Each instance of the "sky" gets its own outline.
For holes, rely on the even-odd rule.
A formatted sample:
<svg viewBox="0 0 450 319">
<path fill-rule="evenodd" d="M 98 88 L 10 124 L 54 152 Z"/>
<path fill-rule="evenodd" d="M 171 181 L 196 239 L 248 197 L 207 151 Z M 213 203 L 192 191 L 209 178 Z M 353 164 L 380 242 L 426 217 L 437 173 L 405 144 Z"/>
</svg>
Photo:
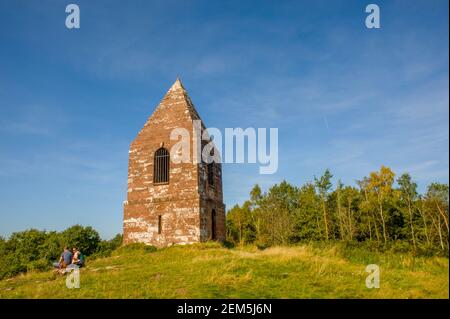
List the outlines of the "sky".
<svg viewBox="0 0 450 319">
<path fill-rule="evenodd" d="M 449 66 L 448 1 L 356 1 L 352 0 L 334 1 L 137 1 L 48 1 L 0 0 L 0 235 L 8 237 L 12 232 L 33 228 L 60 231 L 76 223 L 93 226 L 105 240 L 122 231 L 123 202 L 126 198 L 128 154 L 129 145 L 178 75 L 206 125 L 219 128 L 279 128 L 279 169 L 274 175 L 260 175 L 258 164 L 223 164 L 224 201 L 228 208 L 247 199 L 253 184 L 259 184 L 264 190 L 284 180 L 300 186 L 329 168 L 336 183 L 339 178 L 349 186 L 383 165 L 391 167 L 398 174 L 409 172 L 423 193 L 430 182 L 449 183 Z M 365 6 L 374 2 L 380 7 L 381 29 L 367 29 Z M 80 7 L 80 29 L 67 29 L 65 8 L 71 2 Z"/>
</svg>

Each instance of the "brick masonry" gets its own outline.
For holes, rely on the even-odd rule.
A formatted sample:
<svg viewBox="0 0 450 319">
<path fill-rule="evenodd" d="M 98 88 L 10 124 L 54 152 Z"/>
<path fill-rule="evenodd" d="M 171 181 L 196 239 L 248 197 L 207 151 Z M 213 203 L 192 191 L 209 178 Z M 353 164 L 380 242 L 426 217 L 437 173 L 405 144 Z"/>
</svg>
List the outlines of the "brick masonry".
<svg viewBox="0 0 450 319">
<path fill-rule="evenodd" d="M 207 164 L 201 162 L 196 165 L 192 160 L 194 153 L 192 145 L 197 141 L 193 130 L 193 120 L 201 120 L 180 80 L 177 79 L 131 144 L 129 152 L 128 181 L 128 188 L 127 199 L 124 203 L 124 219 L 123 224 L 124 244 L 139 242 L 160 247 L 168 246 L 174 244 L 187 244 L 206 241 L 213 239 L 221 241 L 225 240 L 225 206 L 223 202 L 221 167 L 220 163 L 215 163 L 214 176 L 214 185 L 209 185 L 207 175 Z M 179 140 L 171 141 L 170 134 L 173 128 L 185 128 L 190 132 L 191 162 L 177 164 L 170 160 L 169 182 L 162 185 L 153 185 L 154 154 L 157 149 L 163 147 L 170 151 L 172 146 Z M 158 232 L 159 215 L 161 218 L 161 233 Z M 206 128 L 202 121 L 202 130 Z M 204 146 L 207 141 L 200 141 Z M 212 215 L 215 210 L 215 219 Z M 214 232 L 212 227 L 215 223 Z"/>
</svg>

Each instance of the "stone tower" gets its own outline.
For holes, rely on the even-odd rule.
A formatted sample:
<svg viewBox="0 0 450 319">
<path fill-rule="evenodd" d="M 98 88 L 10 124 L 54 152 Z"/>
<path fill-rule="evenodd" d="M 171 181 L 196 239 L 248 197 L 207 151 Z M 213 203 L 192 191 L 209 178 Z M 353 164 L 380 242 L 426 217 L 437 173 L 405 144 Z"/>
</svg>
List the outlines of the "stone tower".
<svg viewBox="0 0 450 319">
<path fill-rule="evenodd" d="M 207 164 L 201 160 L 195 161 L 193 146 L 198 142 L 204 145 L 209 141 L 202 141 L 194 132 L 194 122 L 198 124 L 201 119 L 179 79 L 177 79 L 131 144 L 129 152 L 128 179 L 128 188 L 127 199 L 124 203 L 123 235 L 125 244 L 139 242 L 160 247 L 176 244 L 186 244 L 214 240 L 224 241 L 225 237 L 225 207 L 223 201 L 221 167 L 220 163 Z M 174 163 L 175 154 L 171 154 L 171 147 L 180 140 L 171 140 L 171 131 L 177 128 L 183 128 L 190 132 L 190 162 Z M 201 132 L 206 128 L 201 121 Z"/>
</svg>

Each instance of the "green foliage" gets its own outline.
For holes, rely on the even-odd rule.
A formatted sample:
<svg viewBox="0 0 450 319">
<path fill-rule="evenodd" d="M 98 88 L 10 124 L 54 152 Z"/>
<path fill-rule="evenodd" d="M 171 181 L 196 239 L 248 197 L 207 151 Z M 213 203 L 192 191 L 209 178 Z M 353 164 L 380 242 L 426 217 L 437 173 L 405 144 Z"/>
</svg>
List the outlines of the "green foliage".
<svg viewBox="0 0 450 319">
<path fill-rule="evenodd" d="M 103 240 L 98 244 L 96 252 L 90 256 L 89 255 L 89 260 L 92 260 L 101 257 L 107 257 L 111 255 L 113 251 L 120 247 L 122 244 L 123 239 L 123 235 L 118 233 L 115 237 L 110 240 Z"/>
<path fill-rule="evenodd" d="M 251 243 L 255 240 L 255 231 L 250 210 L 250 202 L 246 201 L 242 207 L 235 205 L 228 213 L 228 217 L 226 221 L 228 236 L 233 239 L 233 241 L 241 245 Z"/>
<path fill-rule="evenodd" d="M 299 188 L 284 181 L 271 187 L 264 193 L 257 184 L 250 192 L 250 200 L 245 202 L 242 206 L 236 205 L 228 211 L 226 223 L 228 240 L 239 245 L 253 243 L 262 249 L 275 245 L 295 244 L 301 242 L 337 240 L 345 242 L 362 242 L 381 251 L 413 251 L 415 255 L 431 256 L 448 254 L 448 217 L 449 213 L 448 194 L 448 185 L 436 183 L 430 185 L 425 195 L 418 195 L 417 185 L 407 173 L 401 175 L 397 180 L 398 188 L 394 186 L 395 174 L 390 168 L 382 166 L 379 171 L 372 172 L 366 177 L 357 182 L 359 188 L 344 185 L 339 179 L 334 190 L 332 182 L 333 174 L 327 169 L 320 178 L 314 177 L 314 183 L 308 182 Z"/>
<path fill-rule="evenodd" d="M 402 174 L 397 180 L 397 182 L 399 186 L 399 190 L 401 191 L 402 197 L 405 201 L 409 201 L 414 200 L 417 196 L 417 185 L 416 183 L 412 181 L 411 176 L 407 173 Z"/>
<path fill-rule="evenodd" d="M 41 248 L 42 255 L 45 260 L 53 261 L 58 260 L 60 256 L 63 248 L 65 244 L 62 234 L 55 231 L 51 231 L 46 234 L 46 238 Z"/>
<path fill-rule="evenodd" d="M 427 192 L 427 197 L 434 200 L 438 201 L 442 203 L 448 203 L 449 199 L 449 186 L 445 184 L 437 183 L 433 183 L 429 185 Z"/>
<path fill-rule="evenodd" d="M 226 249 L 231 249 L 235 247 L 235 244 L 233 242 L 226 240 L 223 243 L 223 247 L 228 248 Z"/>
<path fill-rule="evenodd" d="M 91 227 L 84 227 L 79 225 L 75 225 L 61 232 L 52 231 L 48 232 L 31 229 L 20 232 L 16 232 L 11 235 L 8 240 L 0 238 L 0 279 L 7 277 L 11 277 L 23 272 L 32 271 L 41 271 L 49 269 L 52 263 L 58 261 L 64 246 L 77 247 L 86 256 L 106 256 L 112 254 L 110 253 L 122 244 L 122 235 L 118 235 L 109 241 L 101 241 L 98 232 Z"/>
<path fill-rule="evenodd" d="M 322 219 L 319 195 L 316 192 L 314 185 L 307 183 L 300 188 L 298 194 L 298 201 L 299 199 L 298 207 L 293 212 L 293 223 L 294 229 L 291 238 L 291 242 L 295 242 L 311 240 L 322 240 L 322 229 L 320 226 Z"/>
<path fill-rule="evenodd" d="M 331 180 L 333 176 L 329 170 L 330 169 L 326 169 L 324 173 L 320 178 L 314 177 L 315 185 L 320 195 L 324 198 L 327 196 L 329 191 L 332 187 L 332 185 Z"/>
<path fill-rule="evenodd" d="M 256 240 L 259 245 L 266 246 L 288 244 L 293 233 L 294 229 L 293 216 L 292 212 L 298 208 L 298 188 L 291 185 L 285 181 L 282 182 L 271 187 L 268 192 L 262 195 L 258 202 L 258 207 L 256 219 L 258 221 L 259 235 Z"/>
<path fill-rule="evenodd" d="M 13 233 L 7 241 L 3 240 L 0 246 L 0 278 L 12 276 L 16 275 L 29 269 L 41 268 L 45 260 L 42 254 L 42 248 L 44 245 L 46 238 L 46 233 L 35 229 L 31 229 L 26 231 Z"/>
<path fill-rule="evenodd" d="M 46 233 L 35 229 L 31 229 L 26 231 L 13 233 L 9 239 L 6 244 L 6 253 L 14 253 L 14 256 L 18 263 L 25 265 L 32 261 L 38 260 L 44 256 L 41 256 L 42 247 L 46 239 Z"/>
<path fill-rule="evenodd" d="M 86 255 L 90 255 L 96 251 L 101 240 L 98 232 L 91 227 L 90 226 L 84 227 L 80 225 L 74 225 L 61 233 L 62 239 L 65 245 L 72 247 L 76 247 Z"/>
<path fill-rule="evenodd" d="M 29 262 L 27 265 L 27 271 L 45 271 L 49 269 L 49 261 L 44 259 L 39 259 Z"/>
</svg>

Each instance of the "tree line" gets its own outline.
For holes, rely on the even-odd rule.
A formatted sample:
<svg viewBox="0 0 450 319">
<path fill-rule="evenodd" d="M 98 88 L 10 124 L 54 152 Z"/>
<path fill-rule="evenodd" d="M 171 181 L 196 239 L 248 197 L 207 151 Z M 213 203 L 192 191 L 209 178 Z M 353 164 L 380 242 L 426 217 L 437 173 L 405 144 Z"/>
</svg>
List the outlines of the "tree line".
<svg viewBox="0 0 450 319">
<path fill-rule="evenodd" d="M 48 232 L 35 229 L 12 233 L 8 239 L 0 238 L 0 279 L 12 276 L 32 270 L 40 271 L 43 270 L 48 270 L 52 263 L 58 260 L 62 252 L 63 246 L 73 247 L 77 247 L 83 254 L 92 258 L 103 256 L 107 256 L 114 250 L 122 244 L 122 235 L 118 234 L 112 240 L 102 240 L 96 230 L 89 226 L 74 225 L 61 232 L 52 231 Z"/>
<path fill-rule="evenodd" d="M 249 244 L 256 244 L 260 246 L 284 245 L 307 241 L 327 241 L 366 242 L 380 249 L 398 247 L 418 253 L 448 255 L 449 231 L 448 221 L 449 211 L 448 184 L 432 183 L 428 186 L 425 194 L 419 194 L 416 184 L 408 173 L 403 174 L 397 178 L 390 168 L 382 166 L 379 171 L 372 172 L 356 182 L 357 187 L 345 185 L 339 180 L 333 186 L 332 181 L 333 176 L 328 169 L 319 177 L 298 187 L 284 181 L 271 187 L 268 191 L 263 193 L 259 186 L 255 185 L 250 193 L 250 198 L 241 205 L 236 205 L 227 212 L 227 240 L 240 245 Z"/>
</svg>

